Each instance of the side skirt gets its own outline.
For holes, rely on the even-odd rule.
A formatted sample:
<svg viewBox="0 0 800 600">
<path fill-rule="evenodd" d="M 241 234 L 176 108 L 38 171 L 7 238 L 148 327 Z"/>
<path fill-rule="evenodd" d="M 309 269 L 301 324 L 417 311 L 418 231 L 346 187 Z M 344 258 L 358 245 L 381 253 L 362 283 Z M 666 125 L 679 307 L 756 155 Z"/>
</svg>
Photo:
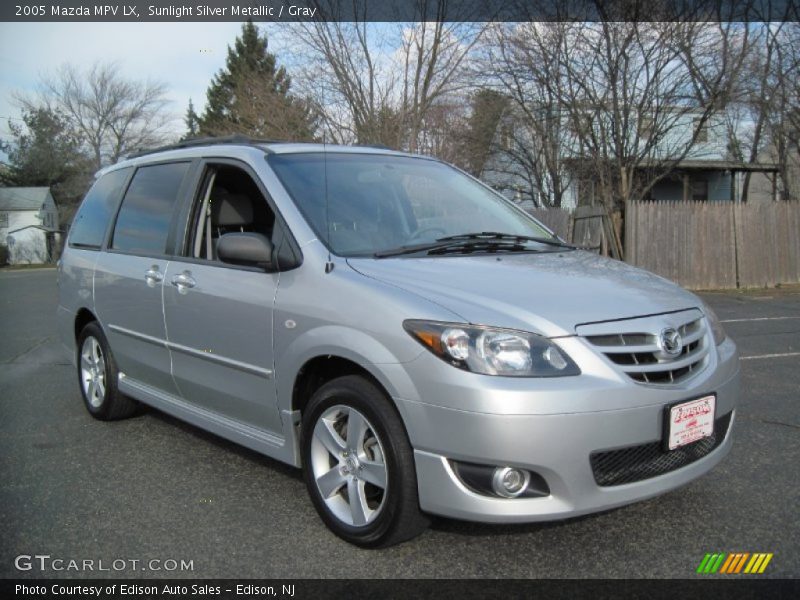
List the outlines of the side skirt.
<svg viewBox="0 0 800 600">
<path fill-rule="evenodd" d="M 297 432 L 300 415 L 299 411 L 282 411 L 283 438 L 272 433 L 191 404 L 183 399 L 167 394 L 153 387 L 128 377 L 120 372 L 118 386 L 121 392 L 135 399 L 184 421 L 262 454 L 297 467 L 301 465 Z"/>
</svg>

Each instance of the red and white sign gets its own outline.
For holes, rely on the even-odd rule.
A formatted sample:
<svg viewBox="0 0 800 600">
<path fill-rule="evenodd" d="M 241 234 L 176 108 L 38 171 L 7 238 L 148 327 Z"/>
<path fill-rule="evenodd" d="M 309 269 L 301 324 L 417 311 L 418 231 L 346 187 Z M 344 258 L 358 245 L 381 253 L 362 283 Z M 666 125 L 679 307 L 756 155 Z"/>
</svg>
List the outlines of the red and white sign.
<svg viewBox="0 0 800 600">
<path fill-rule="evenodd" d="M 673 450 L 714 434 L 713 433 L 716 397 L 711 395 L 705 397 L 679 404 L 670 408 L 669 415 L 668 444 L 669 450 Z"/>
</svg>

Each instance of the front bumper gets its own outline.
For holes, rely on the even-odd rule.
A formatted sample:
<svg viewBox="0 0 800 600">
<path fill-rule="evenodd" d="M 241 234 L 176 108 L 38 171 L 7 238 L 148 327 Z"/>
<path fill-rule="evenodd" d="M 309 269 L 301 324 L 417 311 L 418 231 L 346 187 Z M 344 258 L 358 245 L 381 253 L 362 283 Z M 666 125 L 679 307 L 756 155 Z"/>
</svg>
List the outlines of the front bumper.
<svg viewBox="0 0 800 600">
<path fill-rule="evenodd" d="M 739 386 L 738 356 L 733 342 L 724 342 L 712 365 L 690 385 L 675 389 L 658 389 L 625 382 L 624 389 L 611 387 L 604 397 L 641 397 L 640 405 L 599 411 L 545 412 L 538 414 L 493 414 L 395 398 L 406 422 L 414 422 L 412 434 L 421 508 L 426 512 L 460 519 L 485 522 L 526 522 L 561 519 L 604 510 L 646 499 L 679 487 L 706 473 L 721 461 L 731 448 Z M 731 414 L 730 423 L 721 442 L 707 455 L 673 471 L 632 483 L 602 487 L 596 483 L 590 460 L 591 453 L 659 441 L 663 437 L 663 406 L 713 392 L 717 398 L 716 418 Z M 451 460 L 491 465 L 520 467 L 535 472 L 544 478 L 550 489 L 550 496 L 507 499 L 480 494 L 466 487 L 453 470 Z M 552 407 L 552 391 L 541 406 Z M 536 407 L 536 394 L 530 394 L 532 405 Z M 597 395 L 598 405 L 605 398 Z"/>
</svg>

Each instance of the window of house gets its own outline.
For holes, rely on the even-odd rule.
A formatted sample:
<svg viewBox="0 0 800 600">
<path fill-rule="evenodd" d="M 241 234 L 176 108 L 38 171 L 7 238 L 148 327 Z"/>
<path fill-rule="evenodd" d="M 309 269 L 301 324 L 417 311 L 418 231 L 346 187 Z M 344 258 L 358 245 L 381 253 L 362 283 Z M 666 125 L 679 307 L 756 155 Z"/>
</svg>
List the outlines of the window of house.
<svg viewBox="0 0 800 600">
<path fill-rule="evenodd" d="M 165 253 L 168 234 L 178 192 L 189 166 L 188 162 L 155 165 L 138 168 L 123 199 L 115 227 L 111 247 L 116 250 L 138 254 L 151 254 L 160 255 Z"/>
<path fill-rule="evenodd" d="M 596 202 L 596 193 L 595 180 L 591 178 L 582 178 L 577 181 L 578 199 L 578 204 L 582 206 L 593 206 Z"/>
<path fill-rule="evenodd" d="M 573 116 L 571 123 L 571 127 L 575 135 L 581 137 L 589 136 L 593 129 L 593 116 L 589 113 L 584 113 Z"/>
<path fill-rule="evenodd" d="M 500 142 L 502 149 L 507 151 L 512 149 L 513 143 L 513 134 L 512 129 L 510 125 L 503 125 L 501 129 Z"/>
<path fill-rule="evenodd" d="M 120 193 L 129 176 L 131 169 L 127 168 L 109 172 L 98 179 L 87 193 L 71 225 L 69 240 L 70 245 L 88 248 L 100 248 L 103 242 L 108 225 L 118 205 Z"/>
<path fill-rule="evenodd" d="M 639 123 L 638 133 L 639 137 L 644 138 L 648 138 L 652 134 L 654 122 L 652 117 L 648 116 L 641 116 Z"/>
<path fill-rule="evenodd" d="M 695 118 L 693 122 L 693 126 L 695 131 L 697 131 L 697 142 L 708 142 L 708 122 L 700 118 Z"/>
<path fill-rule="evenodd" d="M 704 201 L 708 200 L 708 190 L 709 188 L 707 180 L 702 180 L 692 179 L 691 184 L 692 200 L 697 201 Z"/>
<path fill-rule="evenodd" d="M 7 228 L 9 223 L 9 217 L 8 212 L 2 211 L 0 211 L 0 227 Z"/>
<path fill-rule="evenodd" d="M 272 240 L 275 221 L 275 214 L 253 179 L 247 172 L 242 169 L 227 165 L 215 165 L 208 169 L 196 203 L 191 222 L 191 229 L 187 237 L 188 244 L 184 251 L 184 255 L 199 259 L 218 260 L 217 247 L 220 237 L 226 233 L 241 232 L 259 233 Z"/>
</svg>

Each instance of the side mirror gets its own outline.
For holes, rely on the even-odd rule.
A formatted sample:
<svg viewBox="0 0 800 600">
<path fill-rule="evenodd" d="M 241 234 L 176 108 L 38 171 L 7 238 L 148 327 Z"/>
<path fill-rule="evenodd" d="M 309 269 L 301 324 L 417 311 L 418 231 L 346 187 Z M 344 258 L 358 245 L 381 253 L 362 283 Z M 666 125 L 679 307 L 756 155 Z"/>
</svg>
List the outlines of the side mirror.
<svg viewBox="0 0 800 600">
<path fill-rule="evenodd" d="M 268 270 L 272 265 L 273 246 L 270 240 L 262 234 L 256 233 L 226 233 L 219 238 L 217 249 L 217 254 L 220 260 L 227 263 L 261 267 Z"/>
</svg>

